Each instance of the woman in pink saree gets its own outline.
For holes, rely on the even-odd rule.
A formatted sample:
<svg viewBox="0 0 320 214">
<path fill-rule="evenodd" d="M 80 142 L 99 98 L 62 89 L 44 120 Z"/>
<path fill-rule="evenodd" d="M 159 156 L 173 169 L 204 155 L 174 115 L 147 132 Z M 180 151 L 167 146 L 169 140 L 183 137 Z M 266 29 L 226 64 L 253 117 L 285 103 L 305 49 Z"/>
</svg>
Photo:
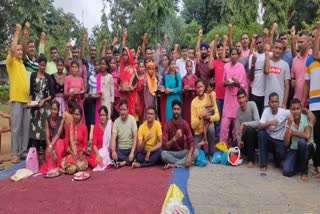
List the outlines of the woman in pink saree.
<svg viewBox="0 0 320 214">
<path fill-rule="evenodd" d="M 126 99 L 128 103 L 129 113 L 130 114 L 135 117 L 136 109 L 135 111 L 136 99 L 136 93 L 135 89 L 133 85 L 133 81 L 135 77 L 135 62 L 130 51 L 126 46 L 123 50 L 120 60 L 120 74 L 119 72 L 120 78 L 120 95 L 121 99 Z"/>
<path fill-rule="evenodd" d="M 235 48 L 230 49 L 231 62 L 225 64 L 224 69 L 225 70 L 224 75 L 224 86 L 226 89 L 225 91 L 224 104 L 222 112 L 221 128 L 220 133 L 220 141 L 227 143 L 231 146 L 228 142 L 229 128 L 231 123 L 233 123 L 233 128 L 232 133 L 233 141 L 236 140 L 236 113 L 239 106 L 237 99 L 237 93 L 240 87 L 244 89 L 247 93 L 248 89 L 246 72 L 243 65 L 241 63 L 237 62 L 240 55 L 240 52 Z"/>
</svg>

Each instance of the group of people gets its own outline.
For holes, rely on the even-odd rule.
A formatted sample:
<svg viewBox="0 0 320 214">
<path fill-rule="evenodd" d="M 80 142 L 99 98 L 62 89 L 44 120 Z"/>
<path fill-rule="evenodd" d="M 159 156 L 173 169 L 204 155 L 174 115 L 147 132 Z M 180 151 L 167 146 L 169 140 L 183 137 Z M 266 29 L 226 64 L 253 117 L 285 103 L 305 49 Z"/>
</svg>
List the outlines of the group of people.
<svg viewBox="0 0 320 214">
<path fill-rule="evenodd" d="M 127 29 L 123 31 L 121 49 L 116 49 L 117 37 L 113 41 L 110 47 L 104 39 L 100 59 L 97 59 L 97 46 L 89 44 L 89 59 L 85 58 L 87 35 L 83 36 L 81 49 L 67 42 L 64 58 L 60 58 L 57 47 L 50 47 L 50 61 L 44 56 L 45 34 L 42 33 L 39 48 L 39 57 L 35 53 L 35 45 L 33 41 L 28 41 L 30 24 L 26 23 L 24 27 L 22 45 L 17 45 L 22 28 L 18 23 L 6 62 L 10 84 L 10 108 L 12 131 L 12 162 L 19 162 L 21 157 L 25 157 L 29 148 L 34 145 L 39 152 L 45 154 L 45 162 L 40 169 L 44 171 L 59 167 L 71 174 L 77 171 L 86 169 L 88 165 L 94 168 L 106 162 L 113 163 L 114 167 L 131 166 L 135 168 L 150 166 L 162 161 L 165 168 L 191 166 L 198 156 L 200 150 L 204 150 L 210 160 L 216 149 L 215 144 L 220 141 L 225 143 L 230 147 L 237 146 L 243 150 L 248 160 L 248 167 L 254 167 L 255 149 L 260 148 L 260 169 L 266 172 L 268 163 L 268 152 L 273 151 L 275 166 L 282 167 L 284 176 L 291 176 L 299 172 L 303 181 L 307 180 L 309 158 L 313 158 L 313 164 L 316 170 L 316 177 L 320 177 L 320 138 L 319 134 L 320 126 L 320 112 L 318 64 L 319 57 L 320 23 L 311 32 L 303 31 L 296 36 L 294 27 L 291 28 L 291 48 L 288 47 L 289 34 L 281 33 L 275 38 L 277 23 L 273 25 L 269 36 L 269 30 L 265 28 L 262 34 L 253 35 L 250 43 L 248 34 L 244 33 L 234 47 L 232 40 L 232 24 L 228 25 L 228 33 L 220 43 L 217 35 L 209 45 L 202 40 L 202 31 L 199 31 L 196 48 L 175 44 L 172 49 L 168 49 L 168 38 L 165 34 L 163 45 L 157 44 L 155 49 L 147 47 L 147 32 L 143 37 L 142 45 L 136 49 L 126 47 Z"/>
</svg>

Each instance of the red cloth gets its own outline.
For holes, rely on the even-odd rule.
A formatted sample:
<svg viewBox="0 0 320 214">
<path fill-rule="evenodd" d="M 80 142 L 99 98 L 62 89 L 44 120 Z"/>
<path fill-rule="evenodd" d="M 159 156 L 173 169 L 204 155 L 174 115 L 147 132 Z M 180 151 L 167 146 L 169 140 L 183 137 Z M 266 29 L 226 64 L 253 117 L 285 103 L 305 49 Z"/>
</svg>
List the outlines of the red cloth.
<svg viewBox="0 0 320 214">
<path fill-rule="evenodd" d="M 194 148 L 194 146 L 195 146 L 193 137 L 190 126 L 189 125 L 184 119 L 179 119 L 179 120 L 178 124 L 175 124 L 173 119 L 169 119 L 171 120 L 167 121 L 163 129 L 162 141 L 162 145 L 163 149 L 173 151 L 180 151 L 186 149 Z M 175 142 L 174 141 L 170 149 L 165 148 L 165 143 L 170 140 L 175 136 L 178 129 L 180 129 L 182 132 L 183 137 Z"/>
<path fill-rule="evenodd" d="M 59 167 L 60 167 L 62 158 L 65 157 L 66 153 L 64 141 L 63 139 L 58 139 L 54 145 L 54 147 L 53 147 L 57 157 L 57 162 L 55 162 L 53 157 L 51 154 L 50 156 L 46 155 L 46 159 L 44 164 L 41 166 L 40 171 L 41 173 L 45 173 L 52 169 Z M 46 153 L 47 154 L 48 147 L 47 146 Z"/>
<path fill-rule="evenodd" d="M 225 87 L 223 87 L 224 68 L 224 64 L 226 64 L 221 60 L 215 60 L 213 61 L 214 75 L 214 79 L 216 87 L 215 88 L 216 95 L 216 99 L 224 99 L 225 93 Z"/>
<path fill-rule="evenodd" d="M 135 62 L 133 58 L 130 50 L 126 47 L 123 49 L 127 50 L 128 56 L 128 58 L 129 68 L 125 69 L 125 63 L 123 57 L 124 56 L 121 56 L 120 61 L 120 80 L 121 80 L 120 84 L 121 88 L 124 82 L 125 84 L 125 82 L 129 84 L 131 79 L 134 74 L 135 76 Z M 130 114 L 133 116 L 135 116 L 135 107 L 136 95 L 136 91 L 131 91 L 129 92 L 120 92 L 120 94 L 122 98 L 127 100 L 129 109 L 128 108 Z"/>
<path fill-rule="evenodd" d="M 195 96 L 195 91 L 193 90 L 194 91 L 183 90 L 182 94 L 183 96 L 183 118 L 188 122 L 186 123 L 191 124 L 191 103 Z M 192 75 L 189 77 L 188 78 L 186 74 L 182 79 L 183 88 L 187 85 L 191 88 L 195 89 L 195 83 L 197 79 L 197 77 L 196 75 Z"/>
<path fill-rule="evenodd" d="M 77 126 L 73 125 L 73 139 L 76 140 L 77 154 L 81 154 L 79 153 L 83 150 L 86 150 L 88 146 L 88 134 L 87 127 L 83 124 L 82 123 L 78 125 Z M 65 144 L 66 152 L 70 147 L 70 129 L 71 125 L 69 124 L 68 123 L 66 127 L 65 140 Z M 77 134 L 77 140 L 76 137 L 76 132 Z"/>
<path fill-rule="evenodd" d="M 144 112 L 145 110 L 144 93 L 144 81 L 145 79 L 144 78 L 139 80 L 138 81 L 136 90 L 137 94 L 137 98 L 136 96 L 138 107 L 139 105 L 139 111 L 138 113 L 140 117 L 139 120 L 142 121 L 143 119 Z"/>
<path fill-rule="evenodd" d="M 96 159 L 96 155 L 93 149 L 94 146 L 96 146 L 98 150 L 102 148 L 103 144 L 103 138 L 104 132 L 101 128 L 99 124 L 95 124 L 93 131 L 92 148 L 89 158 L 87 160 L 89 165 L 93 168 L 95 168 L 97 165 Z"/>
</svg>

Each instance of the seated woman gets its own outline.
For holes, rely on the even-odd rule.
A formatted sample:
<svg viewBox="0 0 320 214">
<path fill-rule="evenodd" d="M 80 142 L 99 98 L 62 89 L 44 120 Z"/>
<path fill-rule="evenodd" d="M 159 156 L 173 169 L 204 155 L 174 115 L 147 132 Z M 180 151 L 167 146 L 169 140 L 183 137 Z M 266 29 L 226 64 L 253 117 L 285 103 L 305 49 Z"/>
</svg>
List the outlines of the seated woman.
<svg viewBox="0 0 320 214">
<path fill-rule="evenodd" d="M 63 125 L 64 123 L 62 117 L 59 116 L 60 108 L 60 104 L 58 101 L 54 101 L 51 103 L 50 110 L 50 116 L 47 118 L 45 126 L 46 140 L 47 147 L 46 148 L 45 162 L 42 166 L 41 165 L 40 172 L 44 173 L 59 166 L 60 166 L 62 158 L 65 156 L 64 140 L 62 139 L 61 139 L 63 131 Z"/>
<path fill-rule="evenodd" d="M 61 171 L 69 174 L 73 174 L 78 171 L 84 171 L 88 168 L 88 163 L 86 159 L 86 152 L 88 144 L 88 140 L 87 127 L 81 122 L 82 114 L 82 108 L 78 105 L 74 106 L 73 119 L 73 123 L 66 126 L 65 147 L 67 152 L 67 156 L 62 160 L 61 165 Z"/>
<path fill-rule="evenodd" d="M 112 122 L 110 118 L 108 116 L 108 108 L 105 106 L 101 106 L 98 112 L 100 117 L 100 118 L 98 123 L 96 123 L 93 129 L 93 133 L 90 133 L 90 139 L 92 139 L 92 149 L 89 157 L 88 160 L 89 165 L 93 168 L 95 168 L 99 165 L 101 170 L 102 170 L 110 166 L 111 166 L 111 160 L 109 151 L 111 139 L 112 126 Z"/>
</svg>

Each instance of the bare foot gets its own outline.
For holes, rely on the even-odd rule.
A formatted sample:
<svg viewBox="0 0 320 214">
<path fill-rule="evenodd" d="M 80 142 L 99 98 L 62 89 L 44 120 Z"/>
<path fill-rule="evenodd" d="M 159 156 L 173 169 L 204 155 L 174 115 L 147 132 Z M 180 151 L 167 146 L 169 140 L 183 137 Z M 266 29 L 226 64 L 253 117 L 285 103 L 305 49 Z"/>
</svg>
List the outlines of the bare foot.
<svg viewBox="0 0 320 214">
<path fill-rule="evenodd" d="M 205 145 L 205 141 L 203 140 L 199 142 L 198 145 L 200 147 L 204 145 Z"/>
<path fill-rule="evenodd" d="M 300 178 L 301 182 L 308 182 L 309 180 L 307 175 L 302 175 Z"/>
<path fill-rule="evenodd" d="M 253 162 L 248 162 L 247 167 L 250 168 L 254 168 L 254 166 Z"/>
<path fill-rule="evenodd" d="M 140 168 L 141 166 L 141 164 L 137 162 L 133 162 L 132 165 L 133 170 L 135 168 Z"/>
<path fill-rule="evenodd" d="M 174 164 L 167 163 L 169 164 L 165 164 L 163 167 L 164 170 L 171 168 L 175 168 L 177 166 Z"/>
<path fill-rule="evenodd" d="M 126 165 L 126 161 L 123 161 L 119 163 L 119 166 L 122 167 Z"/>
<path fill-rule="evenodd" d="M 265 172 L 267 171 L 267 167 L 260 167 L 260 171 Z"/>
<path fill-rule="evenodd" d="M 318 174 L 313 175 L 312 178 L 320 178 L 320 173 L 316 173 Z"/>
</svg>

